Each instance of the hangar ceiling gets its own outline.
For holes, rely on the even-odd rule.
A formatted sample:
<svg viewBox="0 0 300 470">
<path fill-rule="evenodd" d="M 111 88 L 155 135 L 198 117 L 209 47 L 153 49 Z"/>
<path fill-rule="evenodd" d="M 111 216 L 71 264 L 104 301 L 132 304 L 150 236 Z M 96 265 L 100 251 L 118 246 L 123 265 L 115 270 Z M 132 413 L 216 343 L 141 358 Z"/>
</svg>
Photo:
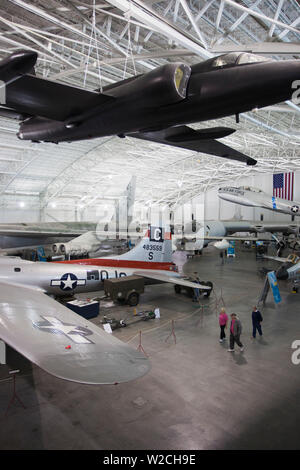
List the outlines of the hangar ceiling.
<svg viewBox="0 0 300 470">
<path fill-rule="evenodd" d="M 143 73 L 171 61 L 178 61 L 193 64 L 230 50 L 247 50 L 278 59 L 300 59 L 300 2 L 296 0 L 259 0 L 253 1 L 205 0 L 106 0 L 0 0 L 0 58 L 21 48 L 36 50 L 39 55 L 36 70 L 38 76 L 92 90 L 137 74 Z M 15 136 L 19 124 L 11 120 L 0 118 L 0 193 L 5 204 L 13 205 L 23 200 L 32 205 L 46 208 L 52 205 L 66 207 L 76 205 L 81 208 L 97 204 L 107 195 L 123 191 L 119 181 L 127 181 L 132 174 L 137 176 L 136 201 L 142 204 L 160 203 L 174 205 L 225 182 L 238 183 L 240 178 L 258 173 L 300 169 L 300 108 L 290 102 L 242 115 L 238 124 L 233 117 L 205 123 L 205 127 L 222 125 L 236 128 L 237 132 L 221 141 L 259 160 L 255 167 L 247 167 L 243 164 L 194 152 L 127 138 L 109 137 L 74 143 L 53 144 L 21 142 Z"/>
</svg>

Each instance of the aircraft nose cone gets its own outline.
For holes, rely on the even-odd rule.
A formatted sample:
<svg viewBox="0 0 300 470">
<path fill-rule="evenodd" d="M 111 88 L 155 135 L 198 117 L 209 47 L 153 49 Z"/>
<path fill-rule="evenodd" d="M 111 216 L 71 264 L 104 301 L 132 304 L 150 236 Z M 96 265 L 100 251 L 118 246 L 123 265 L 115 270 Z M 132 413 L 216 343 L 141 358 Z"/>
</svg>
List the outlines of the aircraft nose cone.
<svg viewBox="0 0 300 470">
<path fill-rule="evenodd" d="M 30 70 L 34 66 L 36 62 L 38 57 L 37 53 L 33 51 L 23 50 L 19 50 L 14 53 L 10 58 L 11 60 L 17 67 L 19 69 L 24 73 L 25 73 Z"/>
</svg>

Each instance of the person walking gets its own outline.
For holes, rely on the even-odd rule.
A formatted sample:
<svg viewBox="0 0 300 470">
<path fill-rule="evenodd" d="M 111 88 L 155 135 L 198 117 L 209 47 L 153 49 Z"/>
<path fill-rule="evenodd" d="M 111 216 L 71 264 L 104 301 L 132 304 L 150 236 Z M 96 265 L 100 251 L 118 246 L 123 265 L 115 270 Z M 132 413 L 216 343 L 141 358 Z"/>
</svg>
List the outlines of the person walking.
<svg viewBox="0 0 300 470">
<path fill-rule="evenodd" d="M 222 343 L 226 337 L 225 330 L 227 327 L 228 317 L 225 311 L 225 308 L 221 308 L 221 310 L 219 316 L 220 335 L 220 337 L 219 341 Z"/>
<path fill-rule="evenodd" d="M 242 327 L 241 322 L 235 313 L 231 313 L 230 337 L 230 347 L 227 352 L 234 352 L 235 350 L 234 348 L 235 342 L 240 348 L 241 353 L 244 349 L 244 347 L 240 340 L 240 336 L 242 332 Z"/>
<path fill-rule="evenodd" d="M 252 319 L 253 331 L 252 335 L 254 340 L 256 337 L 256 330 L 258 331 L 259 335 L 260 336 L 264 335 L 262 333 L 261 323 L 263 320 L 263 318 L 260 311 L 258 310 L 256 306 L 254 306 L 253 308 L 252 315 Z"/>
<path fill-rule="evenodd" d="M 200 289 L 198 288 L 194 288 L 193 302 L 199 302 L 200 298 Z M 197 272 L 195 272 L 193 278 L 195 283 L 200 284 L 200 280 Z"/>
</svg>

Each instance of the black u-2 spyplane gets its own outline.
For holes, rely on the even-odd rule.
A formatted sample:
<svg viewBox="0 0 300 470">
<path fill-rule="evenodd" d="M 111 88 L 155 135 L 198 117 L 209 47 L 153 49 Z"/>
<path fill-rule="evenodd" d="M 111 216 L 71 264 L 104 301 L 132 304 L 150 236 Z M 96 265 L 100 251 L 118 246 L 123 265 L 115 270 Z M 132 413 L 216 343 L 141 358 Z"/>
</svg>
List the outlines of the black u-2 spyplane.
<svg viewBox="0 0 300 470">
<path fill-rule="evenodd" d="M 38 142 L 68 142 L 112 135 L 123 137 L 128 136 L 245 162 L 249 165 L 254 165 L 257 161 L 215 140 L 229 135 L 236 131 L 232 128 L 218 127 L 195 130 L 185 124 L 193 123 L 235 115 L 238 123 L 238 114 L 289 100 L 293 92 L 293 83 L 300 78 L 300 61 L 294 60 L 276 61 L 248 53 L 231 53 L 212 58 L 192 66 L 181 63 L 169 63 L 144 74 L 138 75 L 104 87 L 101 93 L 77 88 L 36 77 L 33 69 L 38 56 L 35 52 L 22 50 L 14 53 L 0 62 L 0 78 L 2 82 L 0 115 L 14 118 L 21 121 L 18 138 Z"/>
</svg>

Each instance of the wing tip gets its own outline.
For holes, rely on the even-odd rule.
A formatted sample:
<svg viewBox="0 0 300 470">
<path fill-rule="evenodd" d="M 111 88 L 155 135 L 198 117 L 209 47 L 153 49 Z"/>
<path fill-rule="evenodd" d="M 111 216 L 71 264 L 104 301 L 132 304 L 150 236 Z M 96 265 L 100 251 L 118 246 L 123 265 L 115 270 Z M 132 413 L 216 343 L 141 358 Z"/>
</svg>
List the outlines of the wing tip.
<svg viewBox="0 0 300 470">
<path fill-rule="evenodd" d="M 253 166 L 257 164 L 257 160 L 250 158 L 248 158 L 246 163 L 248 164 L 246 165 Z"/>
</svg>

